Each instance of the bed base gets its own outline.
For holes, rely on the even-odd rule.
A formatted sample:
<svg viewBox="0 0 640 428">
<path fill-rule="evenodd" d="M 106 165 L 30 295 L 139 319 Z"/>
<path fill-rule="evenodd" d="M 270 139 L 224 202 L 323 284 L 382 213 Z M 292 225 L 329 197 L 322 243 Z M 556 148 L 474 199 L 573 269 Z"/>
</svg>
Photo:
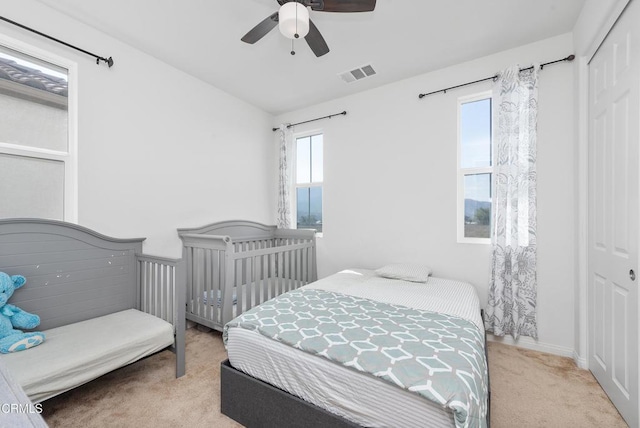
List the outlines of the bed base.
<svg viewBox="0 0 640 428">
<path fill-rule="evenodd" d="M 227 416 L 248 428 L 254 427 L 269 428 L 301 427 L 310 428 L 351 428 L 359 426 L 260 380 L 252 377 L 232 367 L 227 359 L 221 363 L 221 413 Z"/>
</svg>

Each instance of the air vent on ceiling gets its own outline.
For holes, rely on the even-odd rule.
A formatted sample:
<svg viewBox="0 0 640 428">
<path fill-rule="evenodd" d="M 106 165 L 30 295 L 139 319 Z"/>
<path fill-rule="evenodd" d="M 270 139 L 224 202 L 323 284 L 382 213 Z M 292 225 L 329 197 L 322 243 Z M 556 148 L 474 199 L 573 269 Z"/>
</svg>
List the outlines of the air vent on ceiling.
<svg viewBox="0 0 640 428">
<path fill-rule="evenodd" d="M 373 67 L 369 64 L 344 72 L 337 74 L 341 79 L 347 83 L 351 83 L 371 76 L 377 74 Z"/>
</svg>

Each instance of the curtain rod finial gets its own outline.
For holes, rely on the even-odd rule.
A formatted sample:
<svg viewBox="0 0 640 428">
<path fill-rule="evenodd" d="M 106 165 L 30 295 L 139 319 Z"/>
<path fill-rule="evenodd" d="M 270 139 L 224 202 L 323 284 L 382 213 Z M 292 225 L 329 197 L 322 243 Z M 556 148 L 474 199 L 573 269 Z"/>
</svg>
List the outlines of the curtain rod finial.
<svg viewBox="0 0 640 428">
<path fill-rule="evenodd" d="M 573 61 L 575 58 L 575 56 L 576 55 L 572 54 L 570 55 L 566 58 L 564 59 L 567 61 Z"/>
</svg>

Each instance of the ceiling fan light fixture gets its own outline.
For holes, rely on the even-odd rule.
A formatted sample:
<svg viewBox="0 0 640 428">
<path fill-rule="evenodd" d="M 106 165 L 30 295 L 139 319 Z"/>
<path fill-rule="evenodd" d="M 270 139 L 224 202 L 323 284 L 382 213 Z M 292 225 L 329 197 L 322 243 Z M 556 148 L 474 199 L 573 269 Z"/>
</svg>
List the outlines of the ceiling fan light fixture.
<svg viewBox="0 0 640 428">
<path fill-rule="evenodd" d="M 295 1 L 291 1 L 284 4 L 280 7 L 278 20 L 279 22 L 279 29 L 282 34 L 289 39 L 299 38 L 303 38 L 309 33 L 309 11 L 304 5 Z"/>
</svg>

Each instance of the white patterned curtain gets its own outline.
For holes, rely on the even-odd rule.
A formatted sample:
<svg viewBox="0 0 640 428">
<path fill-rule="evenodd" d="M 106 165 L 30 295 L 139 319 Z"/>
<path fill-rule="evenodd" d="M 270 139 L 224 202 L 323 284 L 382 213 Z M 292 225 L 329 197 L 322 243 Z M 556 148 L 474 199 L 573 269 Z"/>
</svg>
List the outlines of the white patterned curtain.
<svg viewBox="0 0 640 428">
<path fill-rule="evenodd" d="M 288 159 L 288 154 L 291 150 L 293 134 L 291 128 L 284 124 L 279 128 L 279 169 L 278 192 L 278 208 L 276 224 L 278 228 L 288 229 L 293 227 L 290 192 L 292 183 L 291 170 L 291 159 Z"/>
<path fill-rule="evenodd" d="M 515 340 L 521 335 L 537 338 L 536 309 L 537 288 L 536 269 L 537 260 L 536 239 L 536 188 L 537 92 L 537 74 L 536 67 L 521 72 L 517 65 L 502 72 L 494 88 L 493 100 L 495 104 L 496 120 L 494 163 L 495 185 L 493 203 L 493 219 L 492 270 L 485 324 L 487 331 L 499 336 L 511 334 Z"/>
</svg>

